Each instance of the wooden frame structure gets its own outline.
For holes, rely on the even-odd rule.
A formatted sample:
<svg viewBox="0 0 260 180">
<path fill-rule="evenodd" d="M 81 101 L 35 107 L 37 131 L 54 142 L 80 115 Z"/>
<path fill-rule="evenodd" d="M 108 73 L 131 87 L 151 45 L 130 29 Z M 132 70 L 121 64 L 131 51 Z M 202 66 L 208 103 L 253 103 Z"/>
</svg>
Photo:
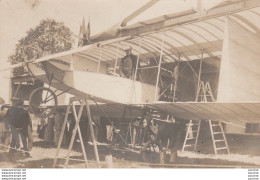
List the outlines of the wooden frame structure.
<svg viewBox="0 0 260 180">
<path fill-rule="evenodd" d="M 85 107 L 87 112 L 89 127 L 90 127 L 91 137 L 93 144 L 95 156 L 97 163 L 98 167 L 100 167 L 99 157 L 96 140 L 95 138 L 92 120 L 89 106 L 88 99 L 80 97 L 72 97 L 71 99 L 70 97 L 70 102 L 67 108 L 64 121 L 63 124 L 61 134 L 59 138 L 59 140 L 56 153 L 54 159 L 53 168 L 57 167 L 56 166 L 58 157 L 62 142 L 69 114 L 72 105 L 72 111 L 76 122 L 75 125 L 69 146 L 69 148 L 67 152 L 66 159 L 64 166 L 65 167 L 67 167 L 68 163 L 69 163 L 70 155 L 74 142 L 77 131 L 78 133 L 82 151 L 84 157 L 85 167 L 88 167 L 88 162 L 86 153 L 83 141 L 82 136 L 79 125 L 80 120 L 82 115 L 83 109 Z M 75 102 L 79 102 L 80 104 L 80 108 L 78 113 L 76 112 L 75 103 Z"/>
</svg>

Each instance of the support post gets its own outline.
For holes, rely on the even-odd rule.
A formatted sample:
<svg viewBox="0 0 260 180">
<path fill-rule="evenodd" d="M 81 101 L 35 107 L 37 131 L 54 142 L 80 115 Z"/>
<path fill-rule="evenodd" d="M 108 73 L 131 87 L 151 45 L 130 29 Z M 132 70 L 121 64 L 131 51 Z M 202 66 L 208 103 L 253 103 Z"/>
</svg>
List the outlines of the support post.
<svg viewBox="0 0 260 180">
<path fill-rule="evenodd" d="M 157 94 L 159 81 L 160 75 L 161 66 L 163 53 L 164 46 L 165 36 L 165 30 L 163 33 L 161 48 L 160 55 L 158 70 L 156 84 L 154 99 L 154 102 L 157 100 L 158 96 Z"/>
<path fill-rule="evenodd" d="M 83 140 L 80 128 L 79 124 L 78 126 L 78 133 L 79 137 L 82 150 L 84 159 L 85 161 L 85 166 L 87 169 L 88 165 L 88 162 L 86 153 Z M 81 120 L 81 116 L 79 116 L 77 117 L 75 106 L 74 105 L 72 106 L 73 110 L 74 119 L 78 119 L 79 122 Z M 80 115 L 82 114 L 77 114 Z"/>
<path fill-rule="evenodd" d="M 92 121 L 90 110 L 89 106 L 88 99 L 84 99 L 86 106 L 87 113 L 89 126 L 90 126 L 91 136 L 93 143 L 94 148 L 95 156 L 98 166 L 99 167 L 100 167 L 99 156 L 97 148 L 97 145 L 95 137 L 94 132 Z"/>
<path fill-rule="evenodd" d="M 197 102 L 198 101 L 199 91 L 201 79 L 201 73 L 202 67 L 202 63 L 204 51 L 202 51 L 201 55 L 200 64 L 199 73 L 197 87 L 197 91 L 196 95 L 197 93 L 195 101 Z"/>
<path fill-rule="evenodd" d="M 99 72 L 101 60 L 102 58 L 103 46 L 102 46 L 100 50 L 99 58 L 97 70 L 97 74 Z"/>
<path fill-rule="evenodd" d="M 173 96 L 173 102 L 175 102 L 175 98 L 176 94 L 177 86 L 179 75 L 179 66 L 180 56 L 181 56 L 179 52 L 178 61 L 178 65 L 174 68 L 173 75 L 175 82 L 174 81 L 174 86 L 173 91 L 174 89 Z M 172 88 L 171 86 L 171 90 L 172 92 Z"/>
<path fill-rule="evenodd" d="M 59 139 L 59 140 L 56 153 L 54 159 L 53 168 L 57 167 L 56 166 L 57 160 L 61 145 L 65 130 L 68 117 L 69 112 L 71 105 L 71 104 L 72 103 L 70 99 L 69 106 L 68 104 L 67 108 L 64 121 L 63 124 L 61 132 Z"/>
<path fill-rule="evenodd" d="M 140 38 L 139 47 L 138 56 L 136 66 L 135 68 L 134 81 L 136 81 L 138 67 L 140 59 L 140 53 L 142 46 L 143 38 L 142 37 Z"/>
<path fill-rule="evenodd" d="M 75 126 L 73 132 L 70 143 L 68 151 L 66 157 L 66 159 L 64 167 L 67 167 L 69 161 L 69 157 L 73 146 L 77 130 L 78 130 L 79 124 L 83 109 L 84 104 L 81 104 L 77 119 L 76 120 Z M 75 106 L 72 101 L 73 110 L 73 114 L 76 114 L 75 110 Z"/>
<path fill-rule="evenodd" d="M 132 83 L 131 95 L 130 98 L 131 98 L 130 101 L 132 104 L 133 97 L 135 90 L 135 83 L 137 75 L 138 66 L 140 58 L 140 53 L 142 45 L 142 40 L 144 39 L 140 38 L 139 46 L 138 55 L 137 61 L 136 64 L 134 77 Z"/>
<path fill-rule="evenodd" d="M 117 68 L 118 56 L 120 46 L 120 42 L 119 40 L 116 54 L 116 55 L 115 59 L 116 57 L 114 69 L 113 76 L 115 76 L 116 70 Z"/>
</svg>

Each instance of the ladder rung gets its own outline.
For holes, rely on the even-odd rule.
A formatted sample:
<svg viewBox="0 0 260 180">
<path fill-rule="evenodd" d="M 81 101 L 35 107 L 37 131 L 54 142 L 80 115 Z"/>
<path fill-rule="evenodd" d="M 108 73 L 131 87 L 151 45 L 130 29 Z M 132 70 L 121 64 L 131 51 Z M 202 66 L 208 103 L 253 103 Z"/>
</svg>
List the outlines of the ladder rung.
<svg viewBox="0 0 260 180">
<path fill-rule="evenodd" d="M 213 127 L 219 126 L 219 124 L 212 124 Z"/>
<path fill-rule="evenodd" d="M 216 150 L 228 149 L 226 148 L 228 147 L 223 147 L 219 148 L 216 148 Z"/>
<path fill-rule="evenodd" d="M 222 142 L 226 140 L 222 139 L 220 140 L 216 140 L 213 142 Z"/>
<path fill-rule="evenodd" d="M 186 143 L 185 147 L 188 147 L 195 146 L 195 144 L 189 144 L 187 145 Z"/>
<path fill-rule="evenodd" d="M 187 140 L 192 140 L 197 138 L 195 137 L 193 138 L 187 138 Z"/>
<path fill-rule="evenodd" d="M 222 134 L 222 132 L 214 132 L 213 134 L 215 135 L 216 134 Z"/>
<path fill-rule="evenodd" d="M 194 124 L 191 124 L 191 126 L 198 126 L 200 124 L 196 123 L 192 123 Z"/>
<path fill-rule="evenodd" d="M 188 131 L 188 133 L 197 133 L 199 131 Z"/>
</svg>

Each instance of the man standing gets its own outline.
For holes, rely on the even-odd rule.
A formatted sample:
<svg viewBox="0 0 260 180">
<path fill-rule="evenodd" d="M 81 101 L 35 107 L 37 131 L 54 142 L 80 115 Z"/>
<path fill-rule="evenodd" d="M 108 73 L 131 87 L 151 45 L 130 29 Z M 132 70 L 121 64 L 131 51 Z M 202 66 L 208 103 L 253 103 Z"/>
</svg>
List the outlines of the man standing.
<svg viewBox="0 0 260 180">
<path fill-rule="evenodd" d="M 121 59 L 120 70 L 120 75 L 121 77 L 125 77 L 129 79 L 134 79 L 135 75 L 136 67 L 137 66 L 139 67 L 139 62 L 137 65 L 137 61 L 138 57 L 133 54 L 132 53 L 132 49 L 130 46 L 129 48 L 125 49 L 126 55 Z M 138 73 L 136 78 L 137 80 L 138 78 Z"/>
<path fill-rule="evenodd" d="M 11 141 L 9 153 L 10 157 L 11 157 L 16 153 L 16 149 L 15 148 L 17 144 L 18 142 L 19 144 L 19 132 L 20 134 L 23 146 L 23 150 L 27 151 L 25 153 L 26 158 L 27 157 L 30 157 L 30 155 L 28 151 L 27 139 L 28 135 L 28 125 L 29 127 L 31 121 L 30 118 L 28 111 L 22 108 L 23 102 L 22 100 L 17 99 L 13 99 L 12 104 L 14 105 L 8 109 L 6 116 L 8 122 L 9 122 L 12 135 L 12 139 Z"/>
</svg>

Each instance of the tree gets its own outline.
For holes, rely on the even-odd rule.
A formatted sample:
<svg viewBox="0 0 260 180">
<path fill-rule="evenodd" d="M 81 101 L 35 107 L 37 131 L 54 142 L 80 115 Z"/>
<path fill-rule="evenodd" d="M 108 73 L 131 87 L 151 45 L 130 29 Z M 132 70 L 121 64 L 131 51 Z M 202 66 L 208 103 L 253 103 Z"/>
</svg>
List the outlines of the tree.
<svg viewBox="0 0 260 180">
<path fill-rule="evenodd" d="M 40 58 L 41 56 L 58 53 L 64 51 L 70 50 L 74 41 L 72 37 L 72 33 L 70 29 L 64 25 L 64 23 L 56 21 L 52 19 L 43 19 L 38 26 L 37 25 L 34 29 L 30 29 L 27 33 L 26 37 L 21 38 L 16 46 L 15 52 L 10 56 L 8 61 L 12 64 L 16 64 L 24 61 L 26 56 L 27 60 L 30 60 L 34 58 Z M 15 68 L 13 72 L 14 76 L 23 75 L 28 73 L 28 70 L 24 67 Z"/>
</svg>

